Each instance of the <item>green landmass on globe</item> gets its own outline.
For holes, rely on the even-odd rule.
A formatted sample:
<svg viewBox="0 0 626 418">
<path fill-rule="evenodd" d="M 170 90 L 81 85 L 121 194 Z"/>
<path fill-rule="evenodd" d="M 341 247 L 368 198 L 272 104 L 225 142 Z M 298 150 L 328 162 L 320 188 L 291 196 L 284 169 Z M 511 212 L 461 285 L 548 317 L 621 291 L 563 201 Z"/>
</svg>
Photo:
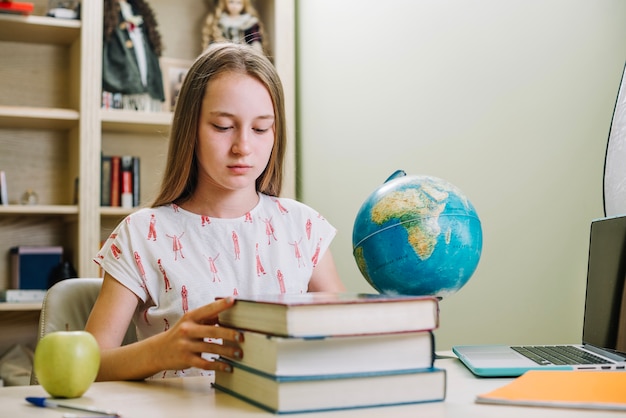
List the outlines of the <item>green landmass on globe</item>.
<svg viewBox="0 0 626 418">
<path fill-rule="evenodd" d="M 459 290 L 469 279 L 476 269 L 482 250 L 482 230 L 480 221 L 472 204 L 457 187 L 441 179 L 430 176 L 408 176 L 402 171 L 398 171 L 370 195 L 363 204 L 356 218 L 353 231 L 353 243 L 354 257 L 361 272 L 369 283 L 381 293 L 396 294 L 449 296 Z"/>
</svg>

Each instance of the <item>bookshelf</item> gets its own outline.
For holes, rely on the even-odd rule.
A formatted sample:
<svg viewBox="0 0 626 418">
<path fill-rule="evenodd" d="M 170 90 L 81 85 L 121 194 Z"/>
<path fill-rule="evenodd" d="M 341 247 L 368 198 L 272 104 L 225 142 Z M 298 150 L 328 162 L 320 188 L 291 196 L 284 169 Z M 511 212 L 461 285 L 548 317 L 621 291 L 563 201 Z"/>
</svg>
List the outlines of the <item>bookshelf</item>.
<svg viewBox="0 0 626 418">
<path fill-rule="evenodd" d="M 10 205 L 0 208 L 0 290 L 9 287 L 10 269 L 9 248 L 18 245 L 62 245 L 65 250 L 64 257 L 73 263 L 80 277 L 97 277 L 100 273 L 92 258 L 113 227 L 133 209 L 100 207 L 100 155 L 135 155 L 141 158 L 141 204 L 148 204 L 157 190 L 164 164 L 172 114 L 168 112 L 136 112 L 101 109 L 102 45 L 103 0 L 82 1 L 81 21 L 46 17 L 48 0 L 34 0 L 35 10 L 31 16 L 0 15 L 0 150 L 0 169 L 6 172 Z M 271 48 L 273 59 L 284 84 L 288 119 L 289 145 L 283 195 L 295 197 L 295 2 L 291 0 L 255 0 L 254 4 L 261 16 Z M 201 52 L 201 30 L 211 0 L 149 0 L 155 13 L 164 45 L 162 56 L 190 61 Z M 19 204 L 21 196 L 29 188 L 38 194 L 38 205 Z M 9 314 L 16 318 L 15 307 L 0 306 L 0 333 L 6 335 L 1 317 Z M 0 337 L 0 355 L 14 339 Z M 24 312 L 37 312 L 38 307 L 31 307 Z M 18 317 L 31 317 L 23 312 Z"/>
</svg>

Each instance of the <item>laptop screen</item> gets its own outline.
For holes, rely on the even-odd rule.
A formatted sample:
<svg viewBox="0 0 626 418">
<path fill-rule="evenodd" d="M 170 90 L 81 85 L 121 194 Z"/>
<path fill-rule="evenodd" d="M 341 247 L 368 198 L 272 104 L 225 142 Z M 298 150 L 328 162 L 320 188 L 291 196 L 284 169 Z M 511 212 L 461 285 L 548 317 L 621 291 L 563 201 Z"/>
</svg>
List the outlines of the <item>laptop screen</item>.
<svg viewBox="0 0 626 418">
<path fill-rule="evenodd" d="M 626 216 L 600 218 L 591 222 L 591 227 L 588 264 L 587 283 L 583 332 L 583 343 L 626 354 L 626 303 L 624 303 L 624 283 L 626 271 Z"/>
</svg>

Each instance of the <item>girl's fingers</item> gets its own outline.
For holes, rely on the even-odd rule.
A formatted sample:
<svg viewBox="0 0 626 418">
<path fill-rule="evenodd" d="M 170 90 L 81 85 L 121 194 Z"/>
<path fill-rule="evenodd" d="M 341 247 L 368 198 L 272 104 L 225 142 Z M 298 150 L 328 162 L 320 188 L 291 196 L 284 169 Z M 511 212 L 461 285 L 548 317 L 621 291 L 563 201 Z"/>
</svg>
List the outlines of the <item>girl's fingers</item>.
<svg viewBox="0 0 626 418">
<path fill-rule="evenodd" d="M 216 301 L 203 306 L 196 309 L 188 313 L 189 317 L 196 323 L 215 323 L 219 313 L 229 308 L 233 305 L 235 301 L 232 297 L 227 297 L 225 298 L 216 300 Z"/>
</svg>

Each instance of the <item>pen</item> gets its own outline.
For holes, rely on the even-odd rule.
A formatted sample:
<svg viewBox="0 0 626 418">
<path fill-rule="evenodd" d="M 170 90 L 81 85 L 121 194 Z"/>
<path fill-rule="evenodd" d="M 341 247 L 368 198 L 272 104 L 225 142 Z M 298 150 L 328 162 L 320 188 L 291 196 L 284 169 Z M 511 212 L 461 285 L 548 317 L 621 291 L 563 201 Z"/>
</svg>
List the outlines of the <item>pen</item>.
<svg viewBox="0 0 626 418">
<path fill-rule="evenodd" d="M 93 407 L 88 406 L 84 406 L 68 403 L 55 401 L 42 397 L 27 397 L 25 400 L 32 404 L 40 407 L 57 408 L 66 408 L 70 409 L 90 412 L 112 417 L 122 417 L 117 412 L 110 410 L 106 410 L 100 409 Z"/>
</svg>

